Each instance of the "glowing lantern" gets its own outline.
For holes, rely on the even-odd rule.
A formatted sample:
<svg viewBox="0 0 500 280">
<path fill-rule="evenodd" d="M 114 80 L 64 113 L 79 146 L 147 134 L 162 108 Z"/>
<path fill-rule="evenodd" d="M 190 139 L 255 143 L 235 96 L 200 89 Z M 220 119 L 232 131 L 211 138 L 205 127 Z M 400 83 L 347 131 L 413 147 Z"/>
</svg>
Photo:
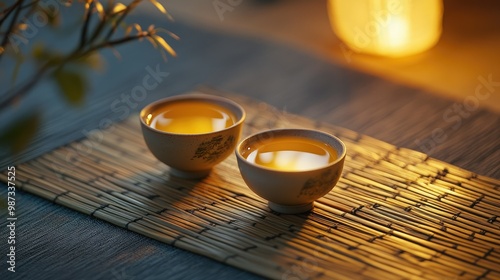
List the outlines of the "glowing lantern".
<svg viewBox="0 0 500 280">
<path fill-rule="evenodd" d="M 337 36 L 353 50 L 357 52 L 396 57 L 419 53 L 430 48 L 436 44 L 441 34 L 443 7 L 442 0 L 328 0 L 328 11 L 332 27 Z"/>
</svg>

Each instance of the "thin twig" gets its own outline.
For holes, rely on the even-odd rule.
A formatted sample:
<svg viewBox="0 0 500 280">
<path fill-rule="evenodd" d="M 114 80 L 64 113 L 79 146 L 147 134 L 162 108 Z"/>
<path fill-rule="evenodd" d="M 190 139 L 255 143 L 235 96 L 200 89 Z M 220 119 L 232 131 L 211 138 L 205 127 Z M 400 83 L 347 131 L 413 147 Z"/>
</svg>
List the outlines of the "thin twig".
<svg viewBox="0 0 500 280">
<path fill-rule="evenodd" d="M 109 40 L 116 30 L 117 28 L 127 15 L 143 0 L 135 0 L 129 5 L 128 5 L 126 9 L 122 13 L 118 19 L 108 33 L 105 38 L 105 40 Z"/>
<path fill-rule="evenodd" d="M 4 93 L 0 101 L 0 109 L 12 104 L 16 99 L 24 97 L 41 79 L 52 72 L 69 63 L 86 56 L 103 48 L 112 47 L 142 38 L 147 37 L 152 37 L 155 31 L 143 31 L 131 36 L 127 35 L 122 38 L 114 40 L 110 40 L 117 27 L 123 20 L 142 0 L 134 0 L 126 9 L 107 34 L 104 40 L 97 42 L 94 41 L 101 36 L 102 30 L 106 28 L 108 22 L 112 12 L 113 2 L 111 1 L 97 27 L 94 29 L 90 39 L 87 39 L 91 18 L 92 8 L 96 6 L 96 0 L 92 0 L 90 3 L 85 15 L 85 21 L 81 33 L 80 43 L 73 52 L 64 56 L 56 62 L 53 60 L 46 61 L 29 80 L 25 83 Z M 24 0 L 19 0 L 16 4 L 5 10 L 5 17 L 3 20 L 10 15 L 10 13 L 14 12 L 10 26 L 7 30 L 1 46 L 4 47 L 8 44 L 9 35 L 13 32 L 20 13 L 23 7 L 28 7 L 40 1 L 36 0 L 26 5 L 22 5 Z"/>
<path fill-rule="evenodd" d="M 8 7 L 1 12 L 0 15 L 0 28 L 4 22 L 14 10 L 20 3 L 19 1 L 16 1 L 12 6 Z M 22 10 L 26 8 L 30 7 L 37 4 L 40 0 L 35 0 L 25 5 L 20 8 Z"/>
<path fill-rule="evenodd" d="M 15 9 L 16 7 L 20 5 L 20 2 L 16 1 L 13 5 L 9 7 L 2 11 L 2 14 L 0 16 L 0 27 L 1 27 L 3 23 Z"/>
<path fill-rule="evenodd" d="M 124 43 L 142 38 L 149 36 L 150 34 L 146 32 L 147 33 L 143 33 L 132 36 L 128 36 L 123 38 L 110 41 L 105 41 L 96 45 L 95 45 L 83 52 L 72 57 L 71 60 L 80 58 L 85 56 L 93 52 L 104 48 L 116 46 Z"/>
<path fill-rule="evenodd" d="M 93 33 L 91 37 L 88 42 L 90 43 L 94 42 L 96 38 L 98 38 L 104 28 L 106 24 L 107 18 L 111 8 L 109 7 L 108 6 L 103 15 L 103 17 L 100 21 L 97 27 L 95 28 Z"/>
<path fill-rule="evenodd" d="M 19 0 L 19 5 L 15 7 L 15 12 L 9 26 L 3 39 L 1 44 L 1 48 L 5 50 L 8 43 L 9 38 L 11 33 L 13 32 L 14 26 L 16 23 L 21 10 L 22 2 L 23 4 L 24 0 Z M 0 52 L 0 59 L 4 56 L 2 55 L 6 52 Z"/>
<path fill-rule="evenodd" d="M 86 42 L 87 33 L 88 27 L 90 23 L 90 20 L 92 12 L 91 11 L 94 5 L 94 1 L 90 1 L 89 5 L 85 12 L 85 19 L 84 24 L 81 35 L 80 42 L 80 48 L 83 48 Z"/>
</svg>

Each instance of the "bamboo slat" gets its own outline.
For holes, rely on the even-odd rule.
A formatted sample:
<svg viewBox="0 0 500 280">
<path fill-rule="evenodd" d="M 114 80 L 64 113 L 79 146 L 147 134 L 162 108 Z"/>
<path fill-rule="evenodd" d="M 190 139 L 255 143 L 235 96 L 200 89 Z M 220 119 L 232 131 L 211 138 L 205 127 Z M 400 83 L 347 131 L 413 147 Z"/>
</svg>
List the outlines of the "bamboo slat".
<svg viewBox="0 0 500 280">
<path fill-rule="evenodd" d="M 208 177 L 199 181 L 191 181 L 169 176 L 168 167 L 156 160 L 149 152 L 143 142 L 137 114 L 114 127 L 112 131 L 102 131 L 102 137 L 91 137 L 69 144 L 16 167 L 16 178 L 19 188 L 70 208 L 155 239 L 270 278 L 279 279 L 295 278 L 336 279 L 444 279 L 475 278 L 494 279 L 500 275 L 500 180 L 484 177 L 429 157 L 422 153 L 397 147 L 346 129 L 281 112 L 266 104 L 235 95 L 225 95 L 244 106 L 247 113 L 244 135 L 271 128 L 298 127 L 319 129 L 339 136 L 346 144 L 348 151 L 343 174 L 338 184 L 329 194 L 318 200 L 310 213 L 295 215 L 284 215 L 270 211 L 264 201 L 249 190 L 239 175 L 235 157 L 231 156 L 216 167 Z M 6 173 L 1 173 L 0 180 L 7 181 Z"/>
</svg>

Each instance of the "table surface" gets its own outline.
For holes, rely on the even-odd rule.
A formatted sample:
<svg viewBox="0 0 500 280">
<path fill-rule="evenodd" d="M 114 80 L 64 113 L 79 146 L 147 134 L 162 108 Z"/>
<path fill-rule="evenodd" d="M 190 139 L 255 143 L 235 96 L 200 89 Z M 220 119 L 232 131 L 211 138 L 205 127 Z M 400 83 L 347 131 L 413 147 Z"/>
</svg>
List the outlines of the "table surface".
<svg viewBox="0 0 500 280">
<path fill-rule="evenodd" d="M 133 44 L 119 49 L 124 59 L 118 62 L 108 51 L 103 54 L 108 60 L 107 74 L 91 73 L 91 90 L 85 106 L 78 109 L 68 108 L 53 91 L 51 83 L 43 83 L 22 103 L 2 114 L 20 114 L 43 104 L 45 125 L 27 151 L 16 157 L 0 157 L 1 168 L 33 158 L 59 146 L 85 136 L 93 129 L 99 128 L 103 119 L 122 120 L 151 101 L 190 90 L 204 84 L 226 91 L 234 92 L 264 101 L 284 111 L 298 114 L 351 129 L 396 145 L 427 152 L 432 156 L 480 174 L 500 178 L 500 171 L 498 167 L 500 124 L 499 115 L 481 106 L 465 115 L 457 115 L 454 122 L 443 121 L 443 113 L 453 107 L 456 100 L 445 98 L 428 89 L 407 86 L 336 63 L 300 48 L 274 41 L 210 30 L 183 20 L 167 25 L 161 18 L 149 17 L 148 22 L 152 21 L 177 33 L 182 39 L 172 44 L 180 56 L 163 64 L 158 54 L 147 44 Z M 35 274 L 39 279 L 77 277 L 83 279 L 149 279 L 182 278 L 187 279 L 260 278 L 254 275 L 172 247 L 54 204 L 32 195 L 21 192 L 17 194 L 19 223 L 18 273 L 7 276 L 19 279 L 32 278 Z M 130 96 L 134 87 L 141 84 L 144 77 L 154 71 L 167 73 L 158 78 L 158 86 L 149 91 L 145 99 L 129 104 L 123 103 L 123 96 Z M 122 110 L 113 110 L 112 103 L 120 104 Z M 1 188 L 2 200 L 6 195 L 5 188 Z M 137 21 L 145 21 L 144 16 L 138 15 Z M 5 229 L 5 220 L 2 215 L 1 227 Z M 6 251 L 6 243 L 1 243 L 2 252 Z M 6 237 L 6 231 L 2 230 L 2 236 Z M 2 269 L 0 275 L 8 275 Z M 38 36 L 45 35 L 43 29 Z"/>
<path fill-rule="evenodd" d="M 496 251 L 500 245 L 499 215 L 500 197 L 500 181 L 469 172 L 416 151 L 397 147 L 347 129 L 291 114 L 285 114 L 271 106 L 242 96 L 203 89 L 203 93 L 225 96 L 242 105 L 246 113 L 242 137 L 273 128 L 300 128 L 315 129 L 336 135 L 343 141 L 347 149 L 341 177 L 335 187 L 324 196 L 316 200 L 310 212 L 288 215 L 270 211 L 266 201 L 248 188 L 239 172 L 236 156 L 232 153 L 203 179 L 191 180 L 172 176 L 171 170 L 151 154 L 143 140 L 138 114 L 131 115 L 127 120 L 108 129 L 97 131 L 89 137 L 61 147 L 16 167 L 16 184 L 19 190 L 35 194 L 53 202 L 182 249 L 212 258 L 223 263 L 267 277 L 277 279 L 309 276 L 315 279 L 351 279 L 356 278 L 379 279 L 418 279 L 452 278 L 456 277 L 494 279 L 500 277 L 500 256 Z M 307 196 L 318 191 L 318 185 L 336 175 L 329 170 L 316 173 L 304 183 L 299 196 Z M 221 135 L 213 134 L 207 136 L 194 155 L 209 154 L 231 141 Z M 6 173 L 0 173 L 0 180 L 7 182 Z"/>
</svg>

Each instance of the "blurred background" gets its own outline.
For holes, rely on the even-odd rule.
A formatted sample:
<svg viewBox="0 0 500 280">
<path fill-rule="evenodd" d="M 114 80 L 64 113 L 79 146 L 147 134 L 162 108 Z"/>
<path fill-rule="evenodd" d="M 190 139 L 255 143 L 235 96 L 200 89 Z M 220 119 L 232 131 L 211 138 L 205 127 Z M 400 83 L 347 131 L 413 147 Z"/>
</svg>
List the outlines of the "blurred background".
<svg viewBox="0 0 500 280">
<path fill-rule="evenodd" d="M 462 102 L 464 98 L 474 93 L 478 83 L 477 76 L 500 75 L 500 22 L 498 18 L 500 3 L 494 0 L 487 0 L 478 2 L 463 0 L 444 0 L 443 27 L 442 35 L 437 45 L 422 53 L 412 56 L 395 59 L 366 55 L 348 49 L 332 30 L 327 11 L 327 1 L 321 0 L 302 1 L 298 0 L 250 0 L 232 1 L 238 5 L 230 6 L 228 1 L 210 1 L 196 0 L 190 1 L 175 0 L 166 2 L 175 18 L 201 28 L 211 28 L 227 32 L 291 45 L 337 64 L 368 73 L 399 83 L 428 90 L 432 94 L 449 98 L 457 102 Z M 500 113 L 500 92 L 495 92 L 488 100 L 481 102 L 481 106 Z M 229 7 L 221 6 L 216 3 L 228 3 Z M 500 77 L 494 77 L 496 82 L 500 81 Z"/>
</svg>

